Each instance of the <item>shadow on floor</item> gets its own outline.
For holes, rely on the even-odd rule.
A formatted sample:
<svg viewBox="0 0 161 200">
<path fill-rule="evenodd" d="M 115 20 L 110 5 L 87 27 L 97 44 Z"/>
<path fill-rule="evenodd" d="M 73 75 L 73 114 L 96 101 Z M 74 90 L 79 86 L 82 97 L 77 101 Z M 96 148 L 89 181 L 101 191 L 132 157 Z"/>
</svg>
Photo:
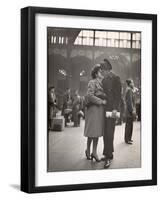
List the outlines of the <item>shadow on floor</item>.
<svg viewBox="0 0 161 200">
<path fill-rule="evenodd" d="M 16 190 L 20 190 L 20 185 L 16 184 L 10 184 L 10 187 L 14 188 Z"/>
</svg>

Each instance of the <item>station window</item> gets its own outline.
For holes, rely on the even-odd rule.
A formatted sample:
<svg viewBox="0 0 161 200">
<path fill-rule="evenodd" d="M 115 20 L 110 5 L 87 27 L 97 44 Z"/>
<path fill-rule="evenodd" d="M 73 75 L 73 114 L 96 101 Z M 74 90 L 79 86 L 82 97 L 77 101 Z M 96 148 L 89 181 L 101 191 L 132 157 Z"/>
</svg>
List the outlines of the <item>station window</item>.
<svg viewBox="0 0 161 200">
<path fill-rule="evenodd" d="M 85 30 L 81 30 L 79 34 L 75 40 L 74 44 L 77 45 L 97 46 L 107 47 L 126 48 L 141 48 L 141 33 L 126 32 L 108 31 L 103 31 Z"/>
</svg>

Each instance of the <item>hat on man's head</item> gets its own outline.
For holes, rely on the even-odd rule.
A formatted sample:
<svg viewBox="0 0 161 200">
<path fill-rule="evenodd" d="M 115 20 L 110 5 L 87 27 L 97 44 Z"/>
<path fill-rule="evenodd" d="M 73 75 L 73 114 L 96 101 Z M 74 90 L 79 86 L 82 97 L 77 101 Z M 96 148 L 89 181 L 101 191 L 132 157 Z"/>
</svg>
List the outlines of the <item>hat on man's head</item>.
<svg viewBox="0 0 161 200">
<path fill-rule="evenodd" d="M 101 63 L 102 68 L 106 70 L 111 70 L 112 68 L 112 66 L 108 59 L 105 58 L 103 61 L 103 63 Z"/>
<path fill-rule="evenodd" d="M 127 85 L 129 85 L 133 82 L 132 81 L 131 79 L 127 79 L 126 81 Z"/>
</svg>

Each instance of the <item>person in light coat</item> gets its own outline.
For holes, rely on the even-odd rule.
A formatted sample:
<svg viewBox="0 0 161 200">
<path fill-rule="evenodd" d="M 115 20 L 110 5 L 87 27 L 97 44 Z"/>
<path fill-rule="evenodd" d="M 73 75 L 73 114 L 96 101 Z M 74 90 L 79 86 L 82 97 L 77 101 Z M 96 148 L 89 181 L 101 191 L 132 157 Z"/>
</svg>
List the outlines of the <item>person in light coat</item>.
<svg viewBox="0 0 161 200">
<path fill-rule="evenodd" d="M 103 77 L 101 73 L 101 66 L 97 64 L 92 70 L 91 74 L 92 78 L 92 80 L 90 80 L 88 84 L 87 95 L 85 96 L 86 102 L 85 122 L 84 136 L 87 137 L 87 148 L 85 152 L 87 159 L 96 159 L 94 160 L 98 162 L 100 161 L 98 157 L 97 152 L 98 138 L 104 135 L 104 105 L 106 104 L 105 95 L 103 91 L 102 85 L 102 81 Z M 90 152 L 91 148 L 90 150 L 91 144 L 93 141 L 93 148 L 92 155 Z"/>
</svg>

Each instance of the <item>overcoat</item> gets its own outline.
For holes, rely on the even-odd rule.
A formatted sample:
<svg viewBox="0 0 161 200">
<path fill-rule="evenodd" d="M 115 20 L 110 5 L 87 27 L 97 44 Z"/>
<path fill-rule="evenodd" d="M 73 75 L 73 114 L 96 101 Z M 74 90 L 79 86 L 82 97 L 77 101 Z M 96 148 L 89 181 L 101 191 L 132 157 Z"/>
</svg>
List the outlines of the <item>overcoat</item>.
<svg viewBox="0 0 161 200">
<path fill-rule="evenodd" d="M 126 90 L 125 98 L 126 106 L 126 117 L 130 117 L 133 118 L 133 112 L 135 109 L 135 100 L 134 93 L 130 87 L 129 86 Z"/>
<path fill-rule="evenodd" d="M 99 97 L 97 96 L 103 96 L 103 89 L 101 83 L 96 79 L 94 79 L 89 81 L 87 93 L 86 97 L 89 105 L 86 107 L 85 116 L 85 125 L 84 136 L 89 137 L 98 137 L 103 136 L 104 130 L 104 107 L 102 103 L 102 99 Z"/>
</svg>

